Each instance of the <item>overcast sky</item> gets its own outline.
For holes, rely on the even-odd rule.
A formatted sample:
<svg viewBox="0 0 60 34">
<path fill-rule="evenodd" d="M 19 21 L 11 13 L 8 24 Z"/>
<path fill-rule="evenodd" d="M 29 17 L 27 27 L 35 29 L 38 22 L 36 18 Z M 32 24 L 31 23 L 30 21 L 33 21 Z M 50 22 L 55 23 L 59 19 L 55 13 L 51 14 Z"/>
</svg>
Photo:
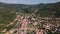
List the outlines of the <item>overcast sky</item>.
<svg viewBox="0 0 60 34">
<path fill-rule="evenodd" d="M 44 3 L 51 3 L 60 2 L 60 0 L 0 0 L 0 2 L 9 3 L 20 4 L 33 4 Z"/>
</svg>

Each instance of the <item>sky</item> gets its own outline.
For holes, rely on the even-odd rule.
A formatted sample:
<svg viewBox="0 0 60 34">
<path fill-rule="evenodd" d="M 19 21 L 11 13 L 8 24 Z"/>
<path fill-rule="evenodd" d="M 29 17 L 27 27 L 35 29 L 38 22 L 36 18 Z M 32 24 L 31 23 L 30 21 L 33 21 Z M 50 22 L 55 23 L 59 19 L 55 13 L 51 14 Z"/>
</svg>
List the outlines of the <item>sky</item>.
<svg viewBox="0 0 60 34">
<path fill-rule="evenodd" d="M 60 0 L 0 0 L 0 2 L 8 3 L 15 4 L 33 4 L 44 3 L 51 3 L 60 2 Z"/>
</svg>

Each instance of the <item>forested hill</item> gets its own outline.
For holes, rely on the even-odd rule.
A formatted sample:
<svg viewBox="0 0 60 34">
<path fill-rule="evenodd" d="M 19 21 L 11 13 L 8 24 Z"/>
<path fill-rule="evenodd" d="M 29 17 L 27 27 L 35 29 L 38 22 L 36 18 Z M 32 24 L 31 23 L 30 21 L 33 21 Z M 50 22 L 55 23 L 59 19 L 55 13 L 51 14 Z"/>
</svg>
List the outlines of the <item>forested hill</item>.
<svg viewBox="0 0 60 34">
<path fill-rule="evenodd" d="M 40 4 L 37 6 L 39 10 L 38 13 L 42 11 L 46 11 L 51 12 L 53 12 L 51 13 L 56 12 L 54 13 L 56 17 L 59 17 L 60 15 L 60 2 L 56 2 L 58 3 L 52 3 L 40 5 Z"/>
</svg>

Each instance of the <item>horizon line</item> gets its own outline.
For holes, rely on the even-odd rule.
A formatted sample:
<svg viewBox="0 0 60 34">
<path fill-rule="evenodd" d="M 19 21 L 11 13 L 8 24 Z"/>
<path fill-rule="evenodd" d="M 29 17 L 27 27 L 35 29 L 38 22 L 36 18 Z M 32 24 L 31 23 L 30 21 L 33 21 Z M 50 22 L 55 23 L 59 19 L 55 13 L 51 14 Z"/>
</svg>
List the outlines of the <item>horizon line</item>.
<svg viewBox="0 0 60 34">
<path fill-rule="evenodd" d="M 30 5 L 36 5 L 34 4 L 30 4 L 18 3 L 12 3 L 0 2 L 0 3 L 9 4 L 19 4 Z M 48 3 L 43 3 L 44 4 L 50 4 Z M 58 3 L 59 1 L 58 2 L 54 2 L 54 3 Z M 37 4 L 41 4 L 41 3 L 37 3 Z"/>
</svg>

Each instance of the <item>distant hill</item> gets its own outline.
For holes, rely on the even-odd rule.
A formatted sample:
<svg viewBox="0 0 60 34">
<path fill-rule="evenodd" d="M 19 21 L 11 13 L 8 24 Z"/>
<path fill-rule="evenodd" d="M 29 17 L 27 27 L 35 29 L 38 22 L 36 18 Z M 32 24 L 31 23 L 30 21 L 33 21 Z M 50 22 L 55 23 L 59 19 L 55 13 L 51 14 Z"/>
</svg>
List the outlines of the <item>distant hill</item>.
<svg viewBox="0 0 60 34">
<path fill-rule="evenodd" d="M 48 11 L 48 12 L 50 11 L 50 12 L 53 12 L 53 11 L 57 13 L 54 13 L 56 17 L 60 17 L 60 2 L 57 2 L 57 3 L 49 3 L 49 4 L 44 4 L 43 7 L 40 8 L 40 7 L 39 7 L 39 11 Z M 39 5 L 38 6 L 39 6 Z"/>
</svg>

